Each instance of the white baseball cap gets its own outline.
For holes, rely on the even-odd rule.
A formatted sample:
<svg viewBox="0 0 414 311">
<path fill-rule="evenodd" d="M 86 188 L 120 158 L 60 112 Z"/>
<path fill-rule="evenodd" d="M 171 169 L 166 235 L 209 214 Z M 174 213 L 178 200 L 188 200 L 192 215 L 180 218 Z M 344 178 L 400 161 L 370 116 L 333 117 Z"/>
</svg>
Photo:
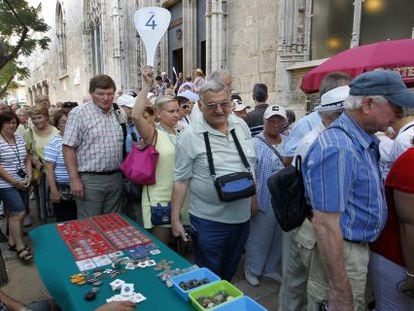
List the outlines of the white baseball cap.
<svg viewBox="0 0 414 311">
<path fill-rule="evenodd" d="M 122 95 L 118 98 L 117 103 L 119 106 L 123 106 L 131 108 L 133 108 L 135 103 L 135 98 L 129 95 L 123 94 L 125 95 Z"/>
<path fill-rule="evenodd" d="M 245 109 L 250 109 L 250 106 L 248 106 L 244 105 L 240 99 L 234 99 L 232 100 L 233 106 L 233 111 L 240 112 L 238 111 L 243 111 Z"/>
<path fill-rule="evenodd" d="M 277 105 L 271 105 L 267 107 L 264 113 L 264 119 L 267 120 L 273 116 L 278 115 L 286 119 L 287 119 L 286 111 L 284 107 Z"/>
</svg>

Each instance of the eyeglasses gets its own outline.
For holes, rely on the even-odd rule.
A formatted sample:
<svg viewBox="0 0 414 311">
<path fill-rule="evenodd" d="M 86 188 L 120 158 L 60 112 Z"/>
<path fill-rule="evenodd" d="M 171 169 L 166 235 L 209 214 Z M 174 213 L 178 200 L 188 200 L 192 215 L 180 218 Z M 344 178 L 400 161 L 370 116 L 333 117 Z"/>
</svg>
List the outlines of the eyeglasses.
<svg viewBox="0 0 414 311">
<path fill-rule="evenodd" d="M 210 110 L 216 110 L 220 104 L 221 109 L 227 109 L 231 108 L 232 103 L 228 101 L 224 101 L 226 102 L 216 103 L 210 103 L 204 104 L 205 107 Z"/>
<path fill-rule="evenodd" d="M 189 105 L 182 105 L 181 107 L 184 109 L 188 109 L 189 107 Z"/>
</svg>

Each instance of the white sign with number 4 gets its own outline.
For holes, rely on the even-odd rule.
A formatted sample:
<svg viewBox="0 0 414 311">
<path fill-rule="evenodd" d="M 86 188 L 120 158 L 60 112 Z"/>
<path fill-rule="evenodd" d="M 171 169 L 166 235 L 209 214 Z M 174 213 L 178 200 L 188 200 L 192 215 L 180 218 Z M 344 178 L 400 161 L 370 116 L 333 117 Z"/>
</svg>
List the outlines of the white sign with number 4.
<svg viewBox="0 0 414 311">
<path fill-rule="evenodd" d="M 140 36 L 143 41 L 146 51 L 147 61 L 147 65 L 154 67 L 155 52 L 158 45 L 162 37 L 167 30 L 171 19 L 171 15 L 169 11 L 163 8 L 157 7 L 147 7 L 136 11 L 134 15 L 134 21 L 135 27 Z"/>
</svg>

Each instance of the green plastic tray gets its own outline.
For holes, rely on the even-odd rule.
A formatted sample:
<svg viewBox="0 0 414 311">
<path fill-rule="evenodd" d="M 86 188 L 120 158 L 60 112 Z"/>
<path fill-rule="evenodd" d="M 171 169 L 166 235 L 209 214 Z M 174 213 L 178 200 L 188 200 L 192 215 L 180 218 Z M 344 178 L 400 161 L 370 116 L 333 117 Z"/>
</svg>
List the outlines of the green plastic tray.
<svg viewBox="0 0 414 311">
<path fill-rule="evenodd" d="M 213 310 L 228 303 L 234 300 L 230 300 L 227 302 L 225 302 L 212 308 L 204 308 L 198 303 L 197 299 L 201 296 L 212 296 L 216 294 L 220 291 L 225 291 L 236 299 L 245 295 L 240 290 L 227 281 L 223 280 L 217 282 L 210 285 L 204 286 L 203 288 L 192 291 L 189 295 L 191 301 L 194 308 L 200 311 Z"/>
</svg>

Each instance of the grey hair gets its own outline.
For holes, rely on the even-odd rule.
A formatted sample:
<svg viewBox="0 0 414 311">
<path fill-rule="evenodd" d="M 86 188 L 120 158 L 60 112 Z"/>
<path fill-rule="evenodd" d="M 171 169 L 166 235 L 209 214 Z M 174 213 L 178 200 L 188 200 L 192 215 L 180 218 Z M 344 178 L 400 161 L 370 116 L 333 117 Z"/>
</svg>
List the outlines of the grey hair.
<svg viewBox="0 0 414 311">
<path fill-rule="evenodd" d="M 231 75 L 228 70 L 222 69 L 221 70 L 217 70 L 212 72 L 211 74 L 206 77 L 206 81 L 214 80 L 218 80 L 220 81 L 224 75 L 231 77 Z"/>
<path fill-rule="evenodd" d="M 414 108 L 402 108 L 402 112 L 401 116 L 404 117 L 410 116 L 414 116 Z"/>
<path fill-rule="evenodd" d="M 350 110 L 354 110 L 358 109 L 362 107 L 362 102 L 363 98 L 368 97 L 370 97 L 375 103 L 382 104 L 386 103 L 388 100 L 383 96 L 378 95 L 362 96 L 349 95 L 345 100 L 344 103 L 344 108 Z"/>
<path fill-rule="evenodd" d="M 199 95 L 202 102 L 204 102 L 205 93 L 210 92 L 217 93 L 223 91 L 221 90 L 226 90 L 230 96 L 230 92 L 226 85 L 220 80 L 219 79 L 215 79 L 213 80 L 209 80 L 204 83 L 201 87 L 199 91 Z"/>
</svg>

